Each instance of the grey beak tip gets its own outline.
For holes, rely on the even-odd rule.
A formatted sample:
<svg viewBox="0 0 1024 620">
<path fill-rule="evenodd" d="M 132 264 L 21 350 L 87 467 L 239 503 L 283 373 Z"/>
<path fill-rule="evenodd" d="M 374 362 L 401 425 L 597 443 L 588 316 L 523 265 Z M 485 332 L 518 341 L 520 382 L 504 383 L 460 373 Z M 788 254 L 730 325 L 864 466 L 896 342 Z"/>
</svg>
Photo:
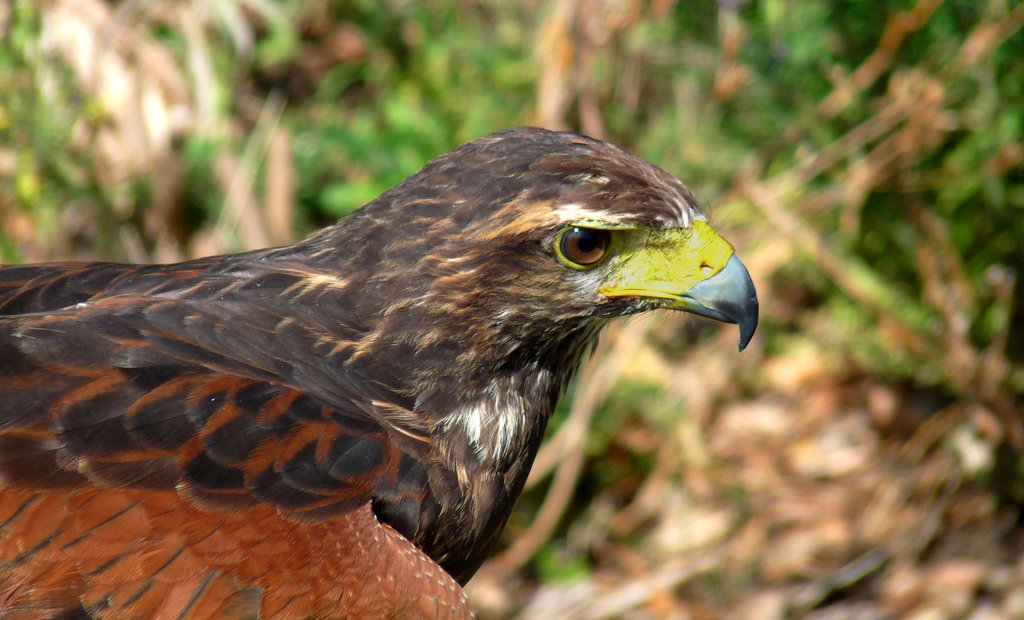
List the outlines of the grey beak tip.
<svg viewBox="0 0 1024 620">
<path fill-rule="evenodd" d="M 755 288 L 748 272 L 740 260 L 734 254 L 718 274 L 692 287 L 686 296 L 693 303 L 686 309 L 696 314 L 738 325 L 740 332 L 738 350 L 743 351 L 752 339 L 758 323 L 759 306 Z"/>
<path fill-rule="evenodd" d="M 747 346 L 755 333 L 758 321 L 758 302 L 756 296 L 752 296 L 745 308 L 750 309 L 741 316 L 737 322 L 740 330 L 740 336 L 738 344 L 738 351 L 742 352 Z"/>
</svg>

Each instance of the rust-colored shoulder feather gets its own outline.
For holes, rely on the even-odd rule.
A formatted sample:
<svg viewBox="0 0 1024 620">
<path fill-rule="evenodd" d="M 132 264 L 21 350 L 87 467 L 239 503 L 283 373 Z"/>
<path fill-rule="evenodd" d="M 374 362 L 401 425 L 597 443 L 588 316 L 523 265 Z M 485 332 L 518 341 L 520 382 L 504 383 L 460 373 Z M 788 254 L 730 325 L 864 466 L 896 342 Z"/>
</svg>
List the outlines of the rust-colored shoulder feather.
<svg viewBox="0 0 1024 620">
<path fill-rule="evenodd" d="M 309 294 L 297 285 L 309 276 L 245 270 L 223 277 L 209 271 L 225 268 L 220 258 L 161 268 L 103 265 L 54 265 L 0 269 L 0 432 L 0 604 L 0 608 L 40 615 L 77 606 L 98 617 L 256 617 L 256 611 L 288 617 L 360 617 L 360 604 L 344 585 L 374 579 L 393 554 L 409 564 L 381 594 L 395 605 L 437 599 L 459 611 L 465 598 L 452 579 L 408 541 L 430 526 L 439 509 L 427 489 L 427 468 L 419 459 L 430 447 L 430 439 L 382 424 L 368 395 L 385 393 L 378 387 L 361 388 L 362 377 L 331 378 L 301 355 L 315 349 L 318 327 L 276 308 L 291 294 Z M 264 290 L 269 303 L 248 309 L 242 301 L 250 290 Z"/>
</svg>

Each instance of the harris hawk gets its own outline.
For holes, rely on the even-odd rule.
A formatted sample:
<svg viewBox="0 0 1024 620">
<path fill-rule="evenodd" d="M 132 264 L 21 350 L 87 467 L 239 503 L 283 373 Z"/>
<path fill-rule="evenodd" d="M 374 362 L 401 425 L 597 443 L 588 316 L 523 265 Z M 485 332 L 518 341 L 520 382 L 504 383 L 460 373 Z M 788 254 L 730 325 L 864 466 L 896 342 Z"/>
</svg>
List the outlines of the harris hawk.
<svg viewBox="0 0 1024 620">
<path fill-rule="evenodd" d="M 691 192 L 673 176 L 612 145 L 574 134 L 520 127 L 492 134 L 450 152 L 336 224 L 289 246 L 163 265 L 59 263 L 0 267 L 0 617 L 17 618 L 473 618 L 462 589 L 494 545 L 522 488 L 557 400 L 609 319 L 652 309 L 678 309 L 739 325 L 741 350 L 756 328 L 758 305 L 751 278 L 731 247 L 708 223 Z"/>
</svg>

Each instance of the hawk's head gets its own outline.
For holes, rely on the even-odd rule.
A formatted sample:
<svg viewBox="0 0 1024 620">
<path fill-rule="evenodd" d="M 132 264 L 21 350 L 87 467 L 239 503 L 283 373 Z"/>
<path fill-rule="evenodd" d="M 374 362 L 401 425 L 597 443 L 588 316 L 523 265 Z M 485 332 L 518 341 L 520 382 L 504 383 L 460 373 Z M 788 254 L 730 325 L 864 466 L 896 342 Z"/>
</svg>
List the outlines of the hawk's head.
<svg viewBox="0 0 1024 620">
<path fill-rule="evenodd" d="M 318 248 L 312 264 L 321 259 L 332 272 L 359 276 L 346 284 L 345 319 L 361 333 L 346 366 L 406 398 L 404 405 L 447 430 L 465 434 L 482 459 L 514 451 L 523 442 L 529 418 L 547 419 L 559 394 L 609 318 L 660 308 L 682 310 L 740 325 L 739 348 L 746 347 L 757 325 L 758 304 L 751 278 L 731 247 L 708 223 L 691 192 L 670 174 L 608 143 L 573 134 L 531 128 L 498 131 L 444 155 L 341 222 L 306 241 L 306 247 Z"/>
<path fill-rule="evenodd" d="M 573 134 L 527 127 L 496 132 L 444 155 L 313 241 L 331 241 L 331 260 L 342 259 L 352 264 L 343 273 L 363 273 L 357 304 L 368 335 L 363 347 L 387 358 L 387 364 L 416 357 L 417 387 L 455 370 L 461 378 L 478 374 L 491 378 L 495 371 L 550 358 L 571 369 L 605 319 L 658 308 L 677 309 L 740 325 L 739 349 L 746 347 L 757 325 L 758 303 L 751 279 L 731 246 L 708 223 L 690 190 L 670 174 L 608 143 Z"/>
</svg>

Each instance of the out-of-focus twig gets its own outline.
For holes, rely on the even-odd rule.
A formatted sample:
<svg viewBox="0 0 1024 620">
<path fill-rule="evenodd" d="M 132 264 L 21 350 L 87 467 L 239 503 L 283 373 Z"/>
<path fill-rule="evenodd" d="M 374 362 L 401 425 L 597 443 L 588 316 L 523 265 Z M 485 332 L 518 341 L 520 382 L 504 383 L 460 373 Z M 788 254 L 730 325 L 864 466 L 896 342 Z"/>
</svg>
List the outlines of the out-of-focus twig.
<svg viewBox="0 0 1024 620">
<path fill-rule="evenodd" d="M 544 22 L 538 31 L 535 56 L 538 65 L 536 121 L 540 126 L 556 129 L 565 128 L 564 114 L 571 101 L 572 88 L 570 83 L 576 52 L 574 38 L 572 34 L 578 6 L 577 0 L 562 0 L 555 5 L 551 14 Z"/>
<path fill-rule="evenodd" d="M 227 250 L 236 247 L 251 249 L 269 246 L 271 238 L 264 213 L 254 192 L 254 180 L 258 163 L 268 151 L 274 135 L 279 125 L 284 106 L 283 96 L 272 94 L 261 109 L 257 122 L 240 158 L 236 159 L 228 154 L 222 154 L 218 160 L 218 177 L 225 190 L 225 206 L 217 223 L 217 237 Z M 232 239 L 235 229 L 240 233 L 240 239 Z"/>
<path fill-rule="evenodd" d="M 271 243 L 278 245 L 289 243 L 292 239 L 295 184 L 295 176 L 291 135 L 287 129 L 279 126 L 273 132 L 268 149 L 265 168 L 266 186 L 266 222 Z"/>
<path fill-rule="evenodd" d="M 517 616 L 517 620 L 524 620 L 542 617 L 556 617 L 562 620 L 602 620 L 620 618 L 629 612 L 646 604 L 660 592 L 669 591 L 701 574 L 714 570 L 721 565 L 721 558 L 712 553 L 695 558 L 682 557 L 673 559 L 654 571 L 624 582 L 619 586 L 595 596 L 588 596 L 583 600 L 564 602 L 556 608 L 547 609 L 529 608 Z"/>
<path fill-rule="evenodd" d="M 830 119 L 839 113 L 861 93 L 871 86 L 891 65 L 896 54 L 906 39 L 925 25 L 938 8 L 942 5 L 943 0 L 920 0 L 911 10 L 898 14 L 889 20 L 876 49 L 857 69 L 847 80 L 843 80 L 819 105 L 819 112 L 826 119 Z"/>
</svg>

